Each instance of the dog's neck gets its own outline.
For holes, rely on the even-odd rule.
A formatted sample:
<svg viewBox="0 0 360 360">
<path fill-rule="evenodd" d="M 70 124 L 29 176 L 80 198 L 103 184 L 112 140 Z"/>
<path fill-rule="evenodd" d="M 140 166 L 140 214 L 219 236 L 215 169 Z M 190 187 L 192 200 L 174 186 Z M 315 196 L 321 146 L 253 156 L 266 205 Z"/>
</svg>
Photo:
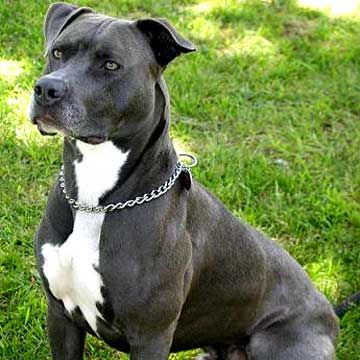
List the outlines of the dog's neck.
<svg viewBox="0 0 360 360">
<path fill-rule="evenodd" d="M 177 158 L 174 148 L 169 135 L 169 106 L 166 88 L 163 82 L 158 89 L 155 101 L 156 105 L 152 118 L 148 123 L 150 128 L 129 139 L 114 139 L 98 145 L 90 145 L 73 139 L 65 138 L 64 143 L 64 154 L 65 180 L 67 192 L 70 197 L 78 200 L 89 206 L 104 205 L 116 201 L 124 201 L 150 191 L 165 182 L 171 175 L 174 170 Z"/>
</svg>

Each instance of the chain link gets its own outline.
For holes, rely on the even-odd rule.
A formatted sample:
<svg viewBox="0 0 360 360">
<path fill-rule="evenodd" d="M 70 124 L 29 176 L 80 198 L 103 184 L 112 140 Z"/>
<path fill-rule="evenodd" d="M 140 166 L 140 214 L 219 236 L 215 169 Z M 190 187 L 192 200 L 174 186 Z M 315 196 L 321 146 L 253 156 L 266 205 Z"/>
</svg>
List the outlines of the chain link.
<svg viewBox="0 0 360 360">
<path fill-rule="evenodd" d="M 170 178 L 163 184 L 156 189 L 152 190 L 150 193 L 146 193 L 133 199 L 128 200 L 124 202 L 119 202 L 115 204 L 110 204 L 103 206 L 100 205 L 92 207 L 84 204 L 81 204 L 76 200 L 72 198 L 68 195 L 66 190 L 65 183 L 64 167 L 62 164 L 59 176 L 59 185 L 68 203 L 75 209 L 79 211 L 87 212 L 92 213 L 103 213 L 110 212 L 116 210 L 121 210 L 125 208 L 130 208 L 136 205 L 140 205 L 146 202 L 149 202 L 161 196 L 171 189 L 183 170 L 190 172 L 190 168 L 196 164 L 196 159 L 193 155 L 185 154 L 181 154 L 178 156 L 186 156 L 192 159 L 193 163 L 188 165 L 181 163 L 183 162 L 178 161 L 174 171 Z"/>
</svg>

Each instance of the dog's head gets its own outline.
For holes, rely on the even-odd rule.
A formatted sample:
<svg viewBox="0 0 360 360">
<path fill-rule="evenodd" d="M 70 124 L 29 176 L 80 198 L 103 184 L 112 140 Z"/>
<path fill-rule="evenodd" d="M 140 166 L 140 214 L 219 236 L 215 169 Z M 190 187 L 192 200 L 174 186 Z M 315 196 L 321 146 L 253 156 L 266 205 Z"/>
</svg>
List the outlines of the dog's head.
<svg viewBox="0 0 360 360">
<path fill-rule="evenodd" d="M 33 123 L 37 124 L 41 133 L 50 135 L 59 132 L 71 137 L 90 143 L 95 144 L 118 137 L 130 137 L 145 125 L 155 110 L 155 88 L 166 65 L 180 54 L 196 50 L 194 46 L 180 35 L 165 19 L 146 19 L 134 21 L 121 20 L 95 13 L 89 8 L 76 6 L 65 3 L 56 3 L 50 6 L 46 16 L 44 30 L 45 34 L 47 63 L 44 74 L 35 84 L 30 116 Z"/>
</svg>

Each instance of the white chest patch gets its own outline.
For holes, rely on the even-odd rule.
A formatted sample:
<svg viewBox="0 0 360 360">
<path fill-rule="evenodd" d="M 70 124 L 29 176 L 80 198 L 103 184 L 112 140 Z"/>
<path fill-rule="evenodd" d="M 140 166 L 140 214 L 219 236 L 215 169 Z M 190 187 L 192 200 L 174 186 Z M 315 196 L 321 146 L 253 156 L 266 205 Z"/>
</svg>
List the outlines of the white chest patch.
<svg viewBox="0 0 360 360">
<path fill-rule="evenodd" d="M 73 232 L 61 246 L 49 244 L 42 245 L 42 253 L 44 260 L 43 271 L 48 281 L 51 292 L 57 299 L 62 300 L 67 311 L 71 312 L 78 306 L 91 328 L 96 332 L 96 317 L 101 316 L 95 304 L 103 302 L 101 291 L 103 283 L 100 275 L 96 269 L 99 263 L 99 245 L 101 230 L 105 214 L 101 213 L 89 213 L 77 211 L 75 216 Z M 118 179 L 120 171 L 128 156 L 128 152 L 124 153 L 109 141 L 98 145 L 90 145 L 77 141 L 77 146 L 82 154 L 82 160 L 74 162 L 76 179 L 78 190 L 78 201 L 83 204 L 94 206 L 98 205 L 99 199 L 102 195 L 113 188 Z"/>
</svg>

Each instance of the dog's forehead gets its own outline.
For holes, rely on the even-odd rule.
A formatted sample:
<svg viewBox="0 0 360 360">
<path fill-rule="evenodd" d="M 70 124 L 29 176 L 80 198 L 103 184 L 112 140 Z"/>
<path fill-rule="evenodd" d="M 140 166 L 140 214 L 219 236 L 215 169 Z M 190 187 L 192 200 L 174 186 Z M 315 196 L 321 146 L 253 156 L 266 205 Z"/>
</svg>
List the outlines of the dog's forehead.
<svg viewBox="0 0 360 360">
<path fill-rule="evenodd" d="M 55 41 L 54 46 L 58 45 L 80 47 L 96 51 L 101 51 L 107 49 L 119 50 L 125 54 L 130 54 L 130 52 L 138 47 L 137 44 L 141 47 L 143 52 L 146 52 L 144 45 L 144 40 L 139 31 L 134 25 L 134 21 L 119 19 L 103 15 L 95 14 L 84 14 L 75 21 L 67 26 Z"/>
</svg>

